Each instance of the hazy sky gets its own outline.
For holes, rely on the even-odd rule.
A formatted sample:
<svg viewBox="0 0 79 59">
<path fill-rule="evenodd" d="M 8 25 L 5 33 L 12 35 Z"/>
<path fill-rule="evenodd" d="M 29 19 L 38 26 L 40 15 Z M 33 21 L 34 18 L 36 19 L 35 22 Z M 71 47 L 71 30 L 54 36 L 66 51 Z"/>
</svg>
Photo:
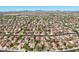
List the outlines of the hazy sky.
<svg viewBox="0 0 79 59">
<path fill-rule="evenodd" d="M 41 10 L 50 11 L 54 10 L 55 12 L 55 10 L 66 11 L 79 11 L 79 6 L 0 6 L 0 11 L 17 11 L 30 10 L 34 11 L 35 10 Z"/>
</svg>

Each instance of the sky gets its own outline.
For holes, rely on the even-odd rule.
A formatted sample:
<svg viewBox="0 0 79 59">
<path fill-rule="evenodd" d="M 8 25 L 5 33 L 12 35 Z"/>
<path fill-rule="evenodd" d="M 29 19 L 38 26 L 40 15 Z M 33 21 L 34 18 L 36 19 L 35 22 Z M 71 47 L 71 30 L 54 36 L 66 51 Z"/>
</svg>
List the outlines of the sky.
<svg viewBox="0 0 79 59">
<path fill-rule="evenodd" d="M 60 10 L 61 11 L 79 11 L 79 6 L 0 6 L 0 12 L 13 11 L 18 11 L 31 10 L 32 11 L 39 10 L 52 11 Z"/>
</svg>

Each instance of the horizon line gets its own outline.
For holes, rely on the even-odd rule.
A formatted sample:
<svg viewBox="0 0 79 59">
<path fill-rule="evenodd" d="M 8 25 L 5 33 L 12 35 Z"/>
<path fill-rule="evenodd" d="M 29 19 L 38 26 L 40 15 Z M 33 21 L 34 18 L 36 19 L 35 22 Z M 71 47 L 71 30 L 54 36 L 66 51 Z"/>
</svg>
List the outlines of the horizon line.
<svg viewBox="0 0 79 59">
<path fill-rule="evenodd" d="M 79 6 L 0 6 L 0 12 L 4 12 L 15 11 L 79 11 Z"/>
</svg>

